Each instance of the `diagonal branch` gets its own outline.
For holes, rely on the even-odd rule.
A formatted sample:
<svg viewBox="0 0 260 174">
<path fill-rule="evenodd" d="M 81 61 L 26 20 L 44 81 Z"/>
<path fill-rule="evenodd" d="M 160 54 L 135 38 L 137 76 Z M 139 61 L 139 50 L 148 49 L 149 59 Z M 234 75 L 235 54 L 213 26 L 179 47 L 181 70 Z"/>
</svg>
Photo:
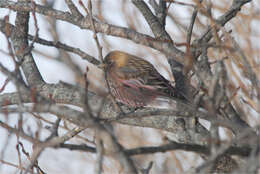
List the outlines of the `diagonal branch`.
<svg viewBox="0 0 260 174">
<path fill-rule="evenodd" d="M 154 15 L 153 14 L 147 5 L 143 0 L 132 0 L 132 1 L 134 4 L 139 10 L 145 18 L 151 29 L 153 33 L 156 38 L 160 38 L 164 40 L 167 42 L 172 43 L 172 41 L 170 37 L 166 31 L 165 30 L 163 26 L 160 22 L 158 18 Z"/>
<path fill-rule="evenodd" d="M 169 42 L 164 40 L 156 39 L 148 35 L 142 34 L 130 29 L 109 24 L 100 22 L 94 19 L 93 18 L 94 25 L 97 33 L 104 33 L 108 35 L 124 38 L 128 39 L 138 44 L 140 44 L 159 50 L 168 55 L 178 62 L 184 65 L 183 59 L 184 53 L 180 50 L 176 48 L 173 44 L 169 44 Z M 69 13 L 56 10 L 41 5 L 35 4 L 35 12 L 48 16 L 71 23 L 81 28 L 86 29 L 91 29 L 91 23 L 83 18 L 79 18 Z M 22 3 L 18 2 L 18 3 L 7 0 L 5 1 L 0 1 L 0 8 L 8 8 L 15 11 L 34 11 L 30 3 Z"/>
<path fill-rule="evenodd" d="M 99 65 L 101 63 L 96 58 L 90 55 L 89 55 L 78 48 L 75 48 L 65 44 L 59 41 L 55 42 L 46 40 L 42 38 L 38 37 L 36 39 L 35 37 L 35 42 L 43 45 L 50 46 L 67 51 L 71 52 L 78 55 L 83 59 L 86 60 L 91 63 L 95 65 Z M 15 28 L 15 26 L 9 23 L 7 23 L 3 20 L 0 19 L 0 31 L 3 31 L 1 32 L 6 33 L 6 31 L 5 29 L 7 25 L 10 30 L 12 32 L 13 32 Z M 28 35 L 28 39 L 31 40 L 33 40 L 34 36 L 30 35 Z"/>
<path fill-rule="evenodd" d="M 83 18 L 84 17 L 79 11 L 72 1 L 73 0 L 65 0 L 65 1 L 71 12 L 74 16 L 78 16 L 79 18 Z"/>
<path fill-rule="evenodd" d="M 35 63 L 32 55 L 29 49 L 28 40 L 28 31 L 29 25 L 28 27 L 29 17 L 29 12 L 25 12 L 19 11 L 16 16 L 15 25 L 16 27 L 11 34 L 11 38 L 15 52 L 16 55 L 20 63 L 27 81 L 29 85 L 34 86 L 39 85 L 43 83 L 43 80 L 39 71 Z M 32 4 L 32 11 L 34 11 L 34 8 Z"/>
<path fill-rule="evenodd" d="M 215 26 L 211 27 L 208 27 L 208 28 L 200 38 L 193 41 L 192 45 L 196 45 L 203 44 L 207 43 L 213 36 L 213 30 L 216 26 L 216 30 L 219 31 L 220 27 L 222 27 L 233 18 L 235 17 L 237 13 L 241 10 L 241 7 L 247 3 L 251 2 L 253 0 L 233 0 L 233 2 L 231 6 L 222 16 L 218 17 L 215 21 Z M 194 54 L 196 59 L 198 57 L 201 53 L 201 51 L 195 50 L 194 53 L 196 52 L 198 53 Z"/>
</svg>

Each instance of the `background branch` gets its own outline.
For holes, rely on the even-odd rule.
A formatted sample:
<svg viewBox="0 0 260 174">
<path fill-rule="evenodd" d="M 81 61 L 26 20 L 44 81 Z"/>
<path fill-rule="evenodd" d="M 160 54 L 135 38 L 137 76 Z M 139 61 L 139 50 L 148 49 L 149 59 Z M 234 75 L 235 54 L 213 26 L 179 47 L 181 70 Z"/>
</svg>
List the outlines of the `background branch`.
<svg viewBox="0 0 260 174">
<path fill-rule="evenodd" d="M 55 159 L 61 158 L 68 159 L 62 155 L 69 153 L 76 155 L 75 151 L 83 151 L 81 160 L 76 160 L 78 167 L 83 160 L 85 165 L 72 170 L 63 170 L 72 173 L 80 173 L 79 169 L 85 170 L 85 166 L 97 166 L 92 172 L 101 173 L 175 173 L 195 172 L 228 173 L 239 171 L 251 173 L 259 170 L 259 166 L 255 161 L 259 160 L 258 101 L 260 95 L 258 62 L 256 58 L 258 52 L 253 39 L 258 37 L 258 32 L 254 27 L 248 28 L 257 17 L 255 9 L 258 3 L 248 0 L 233 0 L 229 5 L 221 6 L 221 2 L 205 1 L 192 1 L 188 3 L 175 1 L 153 0 L 145 1 L 141 0 L 121 3 L 118 9 L 111 0 L 108 9 L 106 1 L 88 1 L 88 8 L 83 4 L 86 2 L 69 0 L 48 2 L 44 0 L 35 2 L 26 0 L 12 1 L 0 1 L 0 8 L 10 10 L 0 21 L 0 30 L 4 35 L 4 41 L 1 40 L 0 53 L 2 57 L 0 64 L 0 133 L 8 134 L 0 154 L 0 164 L 16 166 L 18 171 L 37 173 L 49 172 L 50 163 L 56 163 L 60 160 L 44 164 L 45 159 L 55 154 Z M 189 99 L 189 103 L 176 100 L 162 100 L 166 105 L 145 107 L 134 110 L 120 103 L 117 104 L 125 114 L 119 113 L 110 97 L 106 99 L 107 91 L 101 70 L 96 67 L 103 62 L 103 54 L 113 50 L 122 50 L 150 61 L 161 74 L 173 81 L 172 85 Z M 8 159 L 11 147 L 16 149 L 15 154 L 18 158 L 18 165 Z M 243 21 L 246 24 L 242 27 L 239 21 Z M 17 142 L 15 147 L 11 146 L 13 142 Z M 85 9 L 86 17 L 82 15 Z M 250 2 L 251 6 L 244 6 Z M 158 164 L 162 164 L 161 169 Z"/>
</svg>

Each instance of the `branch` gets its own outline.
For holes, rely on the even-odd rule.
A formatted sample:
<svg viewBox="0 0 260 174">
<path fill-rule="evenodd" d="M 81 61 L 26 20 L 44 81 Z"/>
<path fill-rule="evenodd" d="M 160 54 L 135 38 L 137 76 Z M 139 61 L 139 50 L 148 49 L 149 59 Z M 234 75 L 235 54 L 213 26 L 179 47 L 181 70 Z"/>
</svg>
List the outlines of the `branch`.
<svg viewBox="0 0 260 174">
<path fill-rule="evenodd" d="M 166 43 L 167 42 L 172 43 L 172 41 L 170 37 L 166 31 L 165 30 L 163 26 L 157 18 L 157 17 L 153 15 L 153 14 L 149 8 L 143 0 L 132 0 L 132 1 L 134 4 L 139 10 L 145 18 L 151 29 L 155 37 L 158 38 L 164 39 Z"/>
<path fill-rule="evenodd" d="M 79 11 L 72 1 L 70 0 L 65 0 L 65 1 L 71 12 L 74 16 L 78 16 L 79 18 L 83 18 L 84 17 Z"/>
<path fill-rule="evenodd" d="M 8 131 L 17 135 L 20 137 L 21 137 L 30 142 L 35 143 L 39 142 L 39 140 L 37 140 L 31 136 L 29 135 L 28 135 L 21 130 L 19 130 L 10 126 L 7 124 L 1 121 L 0 122 L 0 126 L 4 128 Z"/>
<path fill-rule="evenodd" d="M 183 59 L 184 53 L 178 49 L 172 44 L 170 44 L 164 40 L 156 39 L 147 35 L 139 33 L 133 30 L 123 27 L 121 27 L 105 23 L 99 22 L 93 19 L 94 25 L 97 33 L 104 33 L 108 35 L 125 38 L 130 40 L 138 44 L 141 44 L 158 50 L 163 52 L 167 55 L 171 57 L 179 63 L 184 64 Z M 48 16 L 71 23 L 81 28 L 91 30 L 91 23 L 83 18 L 80 18 L 70 14 L 70 13 L 52 9 L 47 7 L 36 4 L 35 7 L 35 12 Z M 31 3 L 14 2 L 8 0 L 4 1 L 0 1 L 0 8 L 8 8 L 15 11 L 24 11 L 28 12 L 33 10 Z"/>
<path fill-rule="evenodd" d="M 222 126 L 227 127 L 237 132 L 247 129 L 241 129 L 240 125 L 235 124 L 225 119 L 224 120 L 217 117 L 210 116 L 206 113 L 197 110 L 190 105 L 183 103 L 179 102 L 180 107 L 183 110 L 172 110 L 162 109 L 148 108 L 147 112 L 138 112 L 131 114 L 136 117 L 131 119 L 125 118 L 118 121 L 121 123 L 140 126 L 145 127 L 151 127 L 178 133 L 182 136 L 185 129 L 182 124 L 178 123 L 177 120 L 172 117 L 172 115 L 177 116 L 194 117 L 194 116 L 205 119 Z M 71 104 L 71 98 L 77 103 L 82 106 L 81 99 L 81 94 L 77 92 L 78 88 L 71 88 L 71 86 L 48 85 L 41 86 L 44 87 L 36 90 L 39 91 L 39 94 L 45 94 L 45 96 L 41 95 L 41 96 L 35 94 L 36 100 L 34 101 L 30 94 L 32 92 L 21 82 L 20 86 L 23 91 L 28 91 L 22 95 L 22 101 L 29 101 L 33 102 L 37 101 L 34 107 L 39 112 L 49 112 L 59 116 L 59 117 L 64 119 L 73 121 L 75 124 L 80 125 L 82 124 L 82 113 L 77 111 L 73 111 L 67 107 L 54 105 L 52 102 L 56 100 L 58 102 L 62 99 L 66 99 L 67 102 Z M 101 113 L 103 119 L 109 117 L 109 119 L 117 117 L 118 113 L 114 110 L 111 102 L 107 100 L 107 103 L 105 103 Z M 4 106 L 8 101 L 8 104 L 18 104 L 10 102 L 18 102 L 9 95 L 4 94 L 0 96 L 1 105 Z M 97 106 L 97 102 L 101 100 L 95 95 L 89 93 L 89 98 L 88 98 L 90 106 Z M 16 80 L 16 77 L 0 64 L 0 70 L 5 74 L 12 80 Z M 160 115 L 160 117 L 146 118 L 142 118 L 146 115 L 148 116 L 155 115 Z M 88 122 L 87 126 L 93 125 L 93 120 L 92 122 Z M 52 95 L 52 101 L 49 100 L 50 95 Z M 64 87 L 62 88 L 56 88 L 58 87 Z M 67 96 L 64 94 L 70 94 Z M 9 101 L 8 98 L 2 97 L 9 97 Z M 162 115 L 166 115 L 165 117 Z"/>
<path fill-rule="evenodd" d="M 177 143 L 179 142 L 170 141 L 172 142 L 164 145 L 156 146 L 151 146 L 139 147 L 131 149 L 125 149 L 126 154 L 130 156 L 141 155 L 147 155 L 155 153 L 163 153 L 171 151 L 180 150 L 191 152 L 208 155 L 210 154 L 210 148 L 204 145 L 193 144 Z M 236 155 L 244 157 L 248 157 L 250 154 L 252 150 L 252 148 L 248 147 L 242 147 L 230 146 L 226 151 L 227 156 L 228 155 Z M 85 145 L 67 144 L 62 144 L 58 147 L 66 148 L 70 150 L 76 150 L 88 152 L 92 153 L 96 153 L 96 148 Z"/>
<path fill-rule="evenodd" d="M 49 41 L 39 37 L 38 36 L 35 40 L 35 42 L 43 45 L 50 46 L 67 51 L 71 52 L 78 55 L 83 59 L 86 60 L 91 63 L 95 65 L 99 65 L 100 63 L 101 62 L 94 57 L 89 55 L 78 48 L 75 48 L 67 45 L 59 41 L 55 42 L 53 41 Z M 6 33 L 6 31 L 5 29 L 7 25 L 9 27 L 11 32 L 13 32 L 15 30 L 15 26 L 9 23 L 7 23 L 3 20 L 0 19 L 0 30 L 4 33 Z M 30 35 L 28 35 L 28 39 L 31 40 L 33 40 L 34 36 Z"/>
<path fill-rule="evenodd" d="M 233 2 L 231 6 L 227 12 L 226 12 L 221 16 L 217 19 L 215 21 L 215 25 L 217 25 L 217 28 L 216 26 L 212 27 L 208 27 L 208 29 L 200 38 L 193 41 L 192 45 L 196 45 L 203 44 L 207 43 L 213 36 L 213 28 L 216 27 L 216 30 L 219 31 L 220 27 L 223 26 L 229 21 L 236 16 L 236 15 L 241 9 L 241 7 L 247 3 L 251 2 L 253 0 L 233 0 Z M 202 53 L 200 52 L 198 52 L 195 57 L 196 58 Z"/>
<path fill-rule="evenodd" d="M 58 116 L 59 118 L 64 119 L 70 121 L 78 126 L 82 126 L 84 128 L 91 127 L 97 129 L 99 136 L 106 146 L 105 152 L 113 157 L 118 160 L 124 166 L 124 170 L 127 173 L 137 173 L 137 172 L 131 159 L 127 157 L 123 150 L 123 147 L 118 143 L 113 135 L 102 125 L 92 116 L 91 117 L 87 115 L 83 112 L 78 111 L 65 106 L 56 105 L 53 101 L 45 98 L 36 93 L 33 101 L 37 103 L 35 103 L 32 109 L 27 110 L 28 107 L 23 107 L 23 112 L 38 112 L 51 113 Z M 25 91 L 27 94 L 31 91 L 24 84 L 17 80 L 13 74 L 11 73 L 4 67 L 0 63 L 0 70 L 12 80 L 19 84 L 21 89 Z M 39 149 L 35 153 L 35 158 L 32 159 L 37 159 L 38 155 L 43 151 Z M 4 112 L 9 113 L 5 108 L 1 108 Z"/>
<path fill-rule="evenodd" d="M 24 74 L 29 85 L 34 86 L 39 85 L 43 83 L 43 80 L 39 71 L 35 63 L 31 53 L 29 49 L 28 41 L 27 38 L 28 30 L 29 12 L 25 12 L 19 11 L 16 16 L 15 25 L 16 27 L 11 34 L 11 38 L 15 52 L 16 55 L 18 59 L 21 64 Z M 32 3 L 31 8 L 33 13 L 35 10 L 34 6 L 33 4 L 35 3 Z"/>
</svg>

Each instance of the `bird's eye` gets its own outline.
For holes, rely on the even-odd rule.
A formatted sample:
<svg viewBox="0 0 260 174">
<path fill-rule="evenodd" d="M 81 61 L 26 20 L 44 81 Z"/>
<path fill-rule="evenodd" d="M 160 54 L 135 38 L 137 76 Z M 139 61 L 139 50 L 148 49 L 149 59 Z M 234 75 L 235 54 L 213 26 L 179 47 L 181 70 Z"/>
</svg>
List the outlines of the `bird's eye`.
<svg viewBox="0 0 260 174">
<path fill-rule="evenodd" d="M 108 60 L 108 65 L 112 65 L 113 63 L 114 62 L 110 60 L 109 62 Z"/>
</svg>

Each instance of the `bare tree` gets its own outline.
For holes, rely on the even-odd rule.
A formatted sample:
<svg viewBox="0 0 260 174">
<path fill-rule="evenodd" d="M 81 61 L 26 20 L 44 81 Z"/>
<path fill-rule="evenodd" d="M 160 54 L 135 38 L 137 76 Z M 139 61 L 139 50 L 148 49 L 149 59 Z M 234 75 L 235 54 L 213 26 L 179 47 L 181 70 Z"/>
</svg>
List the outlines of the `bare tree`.
<svg viewBox="0 0 260 174">
<path fill-rule="evenodd" d="M 259 2 L 248 0 L 219 1 L 201 0 L 193 0 L 185 2 L 170 0 L 148 0 L 117 1 L 121 9 L 106 8 L 111 1 L 79 1 L 65 0 L 68 10 L 58 10 L 54 5 L 59 1 L 48 1 L 20 0 L 16 2 L 9 0 L 1 0 L 0 11 L 10 9 L 0 21 L 0 29 L 6 39 L 0 41 L 7 43 L 7 48 L 0 50 L 2 56 L 11 60 L 12 70 L 2 62 L 0 64 L 1 78 L 6 80 L 1 88 L 0 100 L 1 108 L 0 126 L 9 137 L 2 141 L 1 164 L 15 167 L 21 173 L 48 173 L 38 161 L 46 148 L 53 148 L 57 151 L 67 149 L 75 153 L 79 151 L 88 154 L 95 154 L 95 159 L 91 164 L 95 173 L 259 173 L 260 163 L 259 138 L 260 114 L 260 73 L 259 60 L 260 50 L 258 45 L 260 32 L 256 29 L 254 22 L 259 24 Z M 111 97 L 104 78 L 97 78 L 103 71 L 95 67 L 103 63 L 104 52 L 119 49 L 129 51 L 127 47 L 132 44 L 133 54 L 146 58 L 150 57 L 157 69 L 167 70 L 169 78 L 173 78 L 175 88 L 185 94 L 190 101 L 184 102 L 176 100 L 170 101 L 172 107 L 147 107 L 134 109 L 117 102 Z M 63 82 L 48 83 L 43 76 L 44 72 L 40 71 L 42 64 L 36 64 L 37 56 L 45 57 L 44 62 L 54 61 L 64 63 L 71 71 L 75 78 L 75 84 Z M 89 31 L 88 37 L 81 39 L 92 42 L 84 52 L 82 48 L 62 43 L 64 37 L 58 28 L 59 20 L 79 28 L 74 31 Z M 4 159 L 11 135 L 15 135 L 18 164 L 11 163 Z M 39 34 L 43 27 L 41 21 L 48 26 L 53 41 L 43 37 Z M 59 52 L 56 58 L 38 48 L 38 46 L 54 48 Z M 117 17 L 111 17 L 115 9 L 126 26 L 122 27 L 116 24 Z M 26 119 L 36 119 L 37 126 L 27 127 Z M 15 92 L 6 92 L 8 84 L 14 84 Z M 72 38 L 74 33 L 66 31 L 66 26 L 62 31 Z M 158 139 L 156 144 L 147 139 L 148 134 L 150 138 Z M 32 150 L 24 146 L 25 142 L 31 144 Z M 15 15 L 14 24 L 10 21 L 11 15 Z M 161 157 L 155 157 L 158 152 L 164 153 Z M 176 12 L 175 8 L 182 10 L 181 14 Z M 14 114 L 17 119 L 9 120 Z M 43 131 L 47 131 L 46 136 L 41 135 Z M 84 66 L 76 61 L 85 62 Z M 186 15 L 185 21 L 181 15 Z M 28 32 L 34 30 L 34 35 Z M 55 75 L 61 73 L 56 70 Z M 63 158 L 62 154 L 56 158 Z"/>
</svg>

